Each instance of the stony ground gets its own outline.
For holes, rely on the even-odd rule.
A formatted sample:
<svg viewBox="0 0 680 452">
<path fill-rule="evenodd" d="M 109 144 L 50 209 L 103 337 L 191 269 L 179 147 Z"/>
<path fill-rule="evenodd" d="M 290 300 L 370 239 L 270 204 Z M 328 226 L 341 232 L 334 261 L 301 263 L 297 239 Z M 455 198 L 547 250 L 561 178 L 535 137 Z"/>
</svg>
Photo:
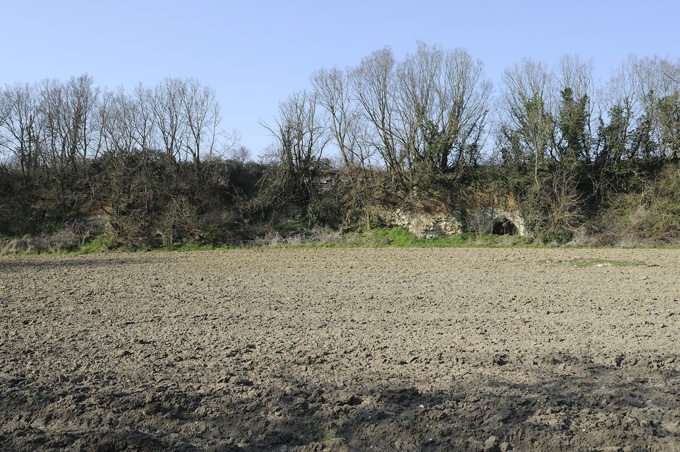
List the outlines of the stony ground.
<svg viewBox="0 0 680 452">
<path fill-rule="evenodd" d="M 83 450 L 310 451 L 383 450 L 661 451 L 680 450 L 680 347 L 676 341 L 680 328 L 680 250 L 396 249 L 345 249 L 341 250 L 253 250 L 213 252 L 0 258 L 0 449 L 10 451 Z"/>
</svg>

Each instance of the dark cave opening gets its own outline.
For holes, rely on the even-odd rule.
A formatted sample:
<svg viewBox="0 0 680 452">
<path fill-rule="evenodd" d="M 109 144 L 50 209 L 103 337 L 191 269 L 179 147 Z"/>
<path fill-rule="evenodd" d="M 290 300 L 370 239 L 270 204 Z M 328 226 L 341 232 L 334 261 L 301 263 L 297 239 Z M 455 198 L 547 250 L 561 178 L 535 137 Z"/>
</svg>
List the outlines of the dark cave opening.
<svg viewBox="0 0 680 452">
<path fill-rule="evenodd" d="M 514 224 L 514 223 L 506 218 L 502 218 L 494 222 L 492 229 L 492 233 L 498 235 L 517 235 L 518 233 L 517 227 Z"/>
</svg>

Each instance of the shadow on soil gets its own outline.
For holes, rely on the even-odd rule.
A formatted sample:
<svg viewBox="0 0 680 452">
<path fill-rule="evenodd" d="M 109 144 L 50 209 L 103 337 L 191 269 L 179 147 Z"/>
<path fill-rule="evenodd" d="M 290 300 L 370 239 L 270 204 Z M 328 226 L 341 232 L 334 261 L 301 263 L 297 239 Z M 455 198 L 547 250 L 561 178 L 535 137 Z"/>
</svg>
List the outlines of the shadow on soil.
<svg viewBox="0 0 680 452">
<path fill-rule="evenodd" d="M 0 442 L 10 451 L 38 450 L 129 451 L 193 450 L 234 451 L 458 450 L 485 451 L 530 450 L 636 451 L 649 450 L 676 450 L 680 445 L 680 399 L 676 389 L 680 380 L 676 357 L 628 362 L 621 356 L 610 366 L 555 360 L 555 371 L 539 366 L 531 373 L 540 384 L 528 384 L 484 377 L 483 368 L 451 381 L 450 389 L 426 393 L 414 387 L 388 385 L 371 378 L 340 389 L 310 384 L 292 376 L 259 383 L 234 375 L 224 381 L 220 391 L 172 385 L 126 393 L 64 382 L 50 385 L 19 378 L 0 379 L 0 405 L 4 406 L 0 419 Z M 494 375 L 517 376 L 512 360 L 501 360 L 493 364 L 504 369 Z"/>
<path fill-rule="evenodd" d="M 104 267 L 114 265 L 126 266 L 135 265 L 143 265 L 152 260 L 154 255 L 150 254 L 144 255 L 130 255 L 110 253 L 103 257 L 94 258 L 86 255 L 61 256 L 57 255 L 41 256 L 20 256 L 16 258 L 12 256 L 0 256 L 0 273 L 20 272 L 33 268 L 39 269 L 48 268 L 60 268 L 58 269 L 81 267 L 87 268 L 98 267 Z"/>
</svg>

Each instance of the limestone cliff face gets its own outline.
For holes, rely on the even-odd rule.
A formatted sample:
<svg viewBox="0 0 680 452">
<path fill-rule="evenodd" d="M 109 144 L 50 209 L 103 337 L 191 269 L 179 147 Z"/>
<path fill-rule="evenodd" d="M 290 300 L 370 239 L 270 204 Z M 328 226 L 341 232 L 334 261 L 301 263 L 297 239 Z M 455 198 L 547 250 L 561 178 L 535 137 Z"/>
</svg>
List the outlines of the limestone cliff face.
<svg viewBox="0 0 680 452">
<path fill-rule="evenodd" d="M 496 208 L 482 207 L 467 212 L 466 218 L 467 220 L 467 232 L 477 232 L 503 234 L 526 236 L 527 232 L 523 218 L 516 212 Z"/>
<path fill-rule="evenodd" d="M 404 227 L 419 238 L 426 238 L 443 237 L 466 232 L 475 232 L 518 235 L 523 236 L 527 234 L 525 223 L 512 196 L 507 194 L 499 195 L 494 195 L 486 191 L 468 191 L 449 198 L 445 201 L 436 197 L 415 202 L 410 207 L 391 210 L 384 210 L 380 212 L 381 219 L 387 224 Z"/>
<path fill-rule="evenodd" d="M 415 235 L 421 238 L 430 238 L 448 236 L 465 232 L 464 225 L 459 216 L 452 214 L 439 214 L 415 213 L 397 209 L 395 212 L 384 212 L 384 220 L 389 224 L 403 227 Z"/>
</svg>

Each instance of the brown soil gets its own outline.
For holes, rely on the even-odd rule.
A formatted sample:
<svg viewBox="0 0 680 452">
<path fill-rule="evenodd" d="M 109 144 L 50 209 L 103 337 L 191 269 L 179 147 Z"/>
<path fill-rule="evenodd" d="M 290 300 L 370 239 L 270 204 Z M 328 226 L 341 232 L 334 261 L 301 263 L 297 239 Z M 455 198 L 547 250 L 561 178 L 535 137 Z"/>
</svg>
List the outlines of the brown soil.
<svg viewBox="0 0 680 452">
<path fill-rule="evenodd" d="M 676 250 L 372 249 L 270 250 L 59 257 L 0 257 L 0 449 L 12 451 L 55 450 L 117 451 L 204 450 L 331 451 L 354 450 L 568 450 L 599 451 L 680 450 L 680 347 L 676 342 L 680 328 L 680 266 Z M 588 261 L 578 267 L 574 258 L 616 260 L 643 265 L 620 266 Z"/>
</svg>

